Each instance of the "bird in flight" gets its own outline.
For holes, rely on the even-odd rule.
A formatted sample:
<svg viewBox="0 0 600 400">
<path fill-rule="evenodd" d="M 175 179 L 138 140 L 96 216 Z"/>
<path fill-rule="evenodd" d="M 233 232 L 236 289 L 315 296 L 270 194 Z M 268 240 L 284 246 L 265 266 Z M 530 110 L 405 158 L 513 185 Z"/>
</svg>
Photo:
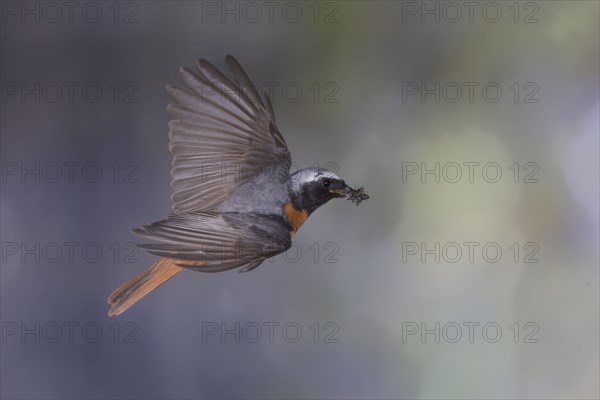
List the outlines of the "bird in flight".
<svg viewBox="0 0 600 400">
<path fill-rule="evenodd" d="M 183 271 L 218 272 L 238 268 L 240 272 L 252 271 L 265 260 L 290 248 L 292 237 L 315 210 L 333 198 L 346 198 L 357 204 L 369 198 L 363 188 L 353 189 L 338 176 L 328 170 L 311 167 L 291 173 L 291 156 L 285 141 L 276 125 L 272 104 L 265 92 L 261 94 L 236 59 L 229 55 L 225 59 L 229 72 L 228 77 L 204 59 L 199 60 L 195 70 L 182 67 L 179 72 L 186 87 L 167 86 L 167 92 L 176 101 L 167 108 L 173 118 L 169 124 L 169 149 L 173 157 L 171 174 L 173 213 L 163 220 L 135 229 L 134 233 L 156 242 L 137 245 L 161 259 L 114 291 L 107 300 L 110 305 L 109 316 L 119 315 L 161 284 Z"/>
</svg>

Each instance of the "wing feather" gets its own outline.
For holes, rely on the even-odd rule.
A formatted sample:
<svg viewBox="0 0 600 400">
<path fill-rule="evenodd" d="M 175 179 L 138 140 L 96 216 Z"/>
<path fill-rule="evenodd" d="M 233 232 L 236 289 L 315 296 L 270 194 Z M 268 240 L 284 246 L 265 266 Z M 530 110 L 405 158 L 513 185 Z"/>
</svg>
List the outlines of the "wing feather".
<svg viewBox="0 0 600 400">
<path fill-rule="evenodd" d="M 146 243 L 137 245 L 152 254 L 163 257 L 186 261 L 201 261 L 206 264 L 194 267 L 189 264 L 181 264 L 187 268 L 203 270 L 220 270 L 243 266 L 246 271 L 256 268 L 263 260 L 288 249 L 291 245 L 288 227 L 282 217 L 271 215 L 259 215 L 240 213 L 191 213 L 189 214 L 172 214 L 165 220 L 153 223 L 134 230 L 135 233 L 147 239 L 158 241 L 161 243 Z"/>
<path fill-rule="evenodd" d="M 198 60 L 196 72 L 182 67 L 179 72 L 186 87 L 167 86 L 167 92 L 177 102 L 168 106 L 168 110 L 174 119 L 169 123 L 170 151 L 173 156 L 172 174 L 173 206 L 174 213 L 187 213 L 213 211 L 239 187 L 272 168 L 279 168 L 273 175 L 284 181 L 289 175 L 291 159 L 285 140 L 276 126 L 272 105 L 265 93 L 261 95 L 239 63 L 229 55 L 225 60 L 232 77 L 226 76 L 206 60 Z M 244 168 L 245 173 L 234 179 L 224 179 L 223 174 L 249 165 L 254 168 Z"/>
</svg>

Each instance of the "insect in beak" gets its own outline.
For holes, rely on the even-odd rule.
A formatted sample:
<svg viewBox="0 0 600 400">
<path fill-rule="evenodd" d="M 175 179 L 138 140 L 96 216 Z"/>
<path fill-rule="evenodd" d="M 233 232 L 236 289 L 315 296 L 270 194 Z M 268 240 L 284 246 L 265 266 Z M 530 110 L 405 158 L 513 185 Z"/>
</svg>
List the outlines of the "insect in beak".
<svg viewBox="0 0 600 400">
<path fill-rule="evenodd" d="M 351 187 L 346 185 L 344 189 L 334 189 L 331 191 L 340 197 L 344 197 L 348 200 L 352 201 L 357 206 L 363 201 L 368 200 L 370 197 L 365 191 L 363 187 L 359 187 L 358 189 L 354 189 Z"/>
</svg>

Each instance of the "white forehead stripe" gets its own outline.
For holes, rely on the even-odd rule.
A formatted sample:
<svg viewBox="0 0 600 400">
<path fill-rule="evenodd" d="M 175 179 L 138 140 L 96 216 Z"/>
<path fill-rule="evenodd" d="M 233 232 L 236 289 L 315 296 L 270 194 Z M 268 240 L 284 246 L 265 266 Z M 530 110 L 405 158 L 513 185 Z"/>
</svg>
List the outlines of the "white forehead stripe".
<svg viewBox="0 0 600 400">
<path fill-rule="evenodd" d="M 299 189 L 303 184 L 316 181 L 325 177 L 332 179 L 342 180 L 341 178 L 334 173 L 327 170 L 305 169 L 307 170 L 302 170 L 294 175 L 292 179 L 292 185 L 295 190 Z"/>
</svg>

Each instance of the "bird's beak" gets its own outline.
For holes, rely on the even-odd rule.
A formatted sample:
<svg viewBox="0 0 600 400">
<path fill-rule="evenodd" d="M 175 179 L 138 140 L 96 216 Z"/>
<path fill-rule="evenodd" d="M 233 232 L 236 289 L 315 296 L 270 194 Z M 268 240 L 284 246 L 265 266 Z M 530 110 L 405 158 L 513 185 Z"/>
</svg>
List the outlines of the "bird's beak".
<svg viewBox="0 0 600 400">
<path fill-rule="evenodd" d="M 369 199 L 369 195 L 365 192 L 363 187 L 356 189 L 354 189 L 346 184 L 343 188 L 335 188 L 330 190 L 330 193 L 334 194 L 337 197 L 343 197 L 351 201 L 357 205 L 361 202 L 365 200 Z"/>
<path fill-rule="evenodd" d="M 334 188 L 329 190 L 329 192 L 333 194 L 337 197 L 347 197 L 353 189 L 346 185 L 345 187 L 341 188 Z"/>
</svg>

